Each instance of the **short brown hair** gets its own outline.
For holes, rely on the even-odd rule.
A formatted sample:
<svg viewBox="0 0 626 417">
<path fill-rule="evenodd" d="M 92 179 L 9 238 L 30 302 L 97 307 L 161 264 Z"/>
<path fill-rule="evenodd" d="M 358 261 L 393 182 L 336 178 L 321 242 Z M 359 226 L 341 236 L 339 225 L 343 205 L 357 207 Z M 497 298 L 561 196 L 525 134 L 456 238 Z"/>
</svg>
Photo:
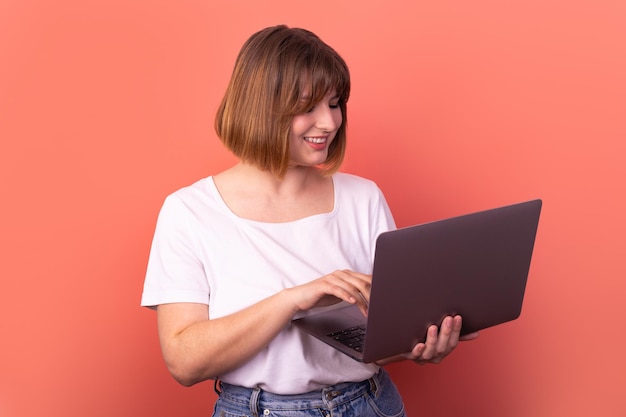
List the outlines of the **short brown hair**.
<svg viewBox="0 0 626 417">
<path fill-rule="evenodd" d="M 281 25 L 266 28 L 252 35 L 244 44 L 237 58 L 229 85 L 217 112 L 215 123 L 216 132 L 226 147 L 244 162 L 249 163 L 280 177 L 286 172 L 289 161 L 289 135 L 291 122 L 294 116 L 305 112 L 319 102 L 332 90 L 336 93 L 342 113 L 342 124 L 329 148 L 328 156 L 321 169 L 327 175 L 337 172 L 343 160 L 346 146 L 347 111 L 346 105 L 350 92 L 350 77 L 347 65 L 337 52 L 308 30 Z M 306 91 L 306 103 L 301 99 Z"/>
</svg>

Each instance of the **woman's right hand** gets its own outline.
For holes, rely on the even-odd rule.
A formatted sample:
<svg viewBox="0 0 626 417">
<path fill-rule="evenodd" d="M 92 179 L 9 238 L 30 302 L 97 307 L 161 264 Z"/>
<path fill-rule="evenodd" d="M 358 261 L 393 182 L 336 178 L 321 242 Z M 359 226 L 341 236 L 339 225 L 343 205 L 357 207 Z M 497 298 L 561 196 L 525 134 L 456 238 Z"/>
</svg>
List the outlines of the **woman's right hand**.
<svg viewBox="0 0 626 417">
<path fill-rule="evenodd" d="M 370 297 L 371 282 L 372 276 L 348 270 L 338 270 L 310 282 L 284 290 L 289 294 L 294 306 L 294 314 L 299 311 L 305 311 L 315 307 L 321 307 L 333 305 L 342 301 L 357 305 L 361 312 L 366 316 Z"/>
</svg>

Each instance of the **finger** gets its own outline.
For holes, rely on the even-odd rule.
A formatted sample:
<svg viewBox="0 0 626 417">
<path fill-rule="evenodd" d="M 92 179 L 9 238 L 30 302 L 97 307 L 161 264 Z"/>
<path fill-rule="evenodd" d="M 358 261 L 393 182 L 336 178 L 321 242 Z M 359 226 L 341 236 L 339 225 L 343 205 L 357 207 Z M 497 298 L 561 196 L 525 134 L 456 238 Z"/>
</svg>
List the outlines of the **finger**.
<svg viewBox="0 0 626 417">
<path fill-rule="evenodd" d="M 437 344 L 437 353 L 444 356 L 448 354 L 457 346 L 460 335 L 460 331 L 462 326 L 462 322 L 461 317 L 457 315 L 454 317 L 447 316 L 443 321 L 439 332 Z"/>
<path fill-rule="evenodd" d="M 360 299 L 367 305 L 369 302 L 369 298 L 371 286 L 371 276 L 347 270 L 336 271 L 331 274 L 335 284 L 340 286 L 355 297 L 355 301 Z"/>
<path fill-rule="evenodd" d="M 427 337 L 424 343 L 424 348 L 419 358 L 419 359 L 428 361 L 433 359 L 436 355 L 437 348 L 438 330 L 437 325 L 431 325 L 427 331 Z"/>
<path fill-rule="evenodd" d="M 362 293 L 359 287 L 355 285 L 356 282 L 349 278 L 349 275 L 342 271 L 336 271 L 326 277 L 326 282 L 329 287 L 326 291 L 338 298 L 351 304 L 355 304 L 366 317 L 369 306 L 367 297 Z"/>
<path fill-rule="evenodd" d="M 455 348 L 457 346 L 461 336 L 460 337 L 462 326 L 462 318 L 459 314 L 453 317 L 452 327 L 451 342 Z"/>
<path fill-rule="evenodd" d="M 439 330 L 438 335 L 436 347 L 436 351 L 435 355 L 439 356 L 445 353 L 448 349 L 448 345 L 452 331 L 452 318 L 448 316 L 443 320 Z"/>
<path fill-rule="evenodd" d="M 364 274 L 353 271 L 347 270 L 337 271 L 338 275 L 347 282 L 357 288 L 359 293 L 365 298 L 366 302 L 369 302 L 370 295 L 371 289 L 371 275 Z"/>
<path fill-rule="evenodd" d="M 414 361 L 418 363 L 424 363 L 424 362 L 421 358 L 423 353 L 426 348 L 426 344 L 424 343 L 418 343 L 412 350 L 405 358 Z"/>
<path fill-rule="evenodd" d="M 369 302 L 361 292 L 359 292 L 359 295 L 363 303 L 364 309 L 361 309 L 361 310 L 365 317 L 366 316 L 368 315 L 369 307 Z"/>
<path fill-rule="evenodd" d="M 448 316 L 443 319 L 440 329 L 435 325 L 431 325 L 427 331 L 427 337 L 425 343 L 418 343 L 409 354 L 406 355 L 406 359 L 409 359 L 419 364 L 431 363 L 436 364 L 440 362 L 450 353 L 454 350 L 460 339 L 460 333 L 462 326 L 462 317 L 458 315 L 454 317 Z M 469 337 L 477 337 L 478 333 L 472 333 Z"/>
</svg>

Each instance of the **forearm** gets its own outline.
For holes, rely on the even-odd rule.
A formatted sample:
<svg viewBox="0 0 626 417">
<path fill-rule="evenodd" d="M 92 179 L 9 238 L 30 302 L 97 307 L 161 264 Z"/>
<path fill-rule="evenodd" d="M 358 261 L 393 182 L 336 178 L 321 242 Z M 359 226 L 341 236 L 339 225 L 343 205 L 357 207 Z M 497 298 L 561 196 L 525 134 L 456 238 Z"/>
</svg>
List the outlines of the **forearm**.
<svg viewBox="0 0 626 417">
<path fill-rule="evenodd" d="M 216 319 L 195 321 L 183 329 L 173 332 L 169 329 L 166 322 L 162 327 L 160 319 L 159 331 L 164 358 L 169 370 L 177 381 L 186 387 L 207 379 L 214 378 L 239 366 L 252 357 L 271 342 L 290 321 L 297 310 L 286 298 L 286 292 L 282 291 L 262 301 L 236 313 Z"/>
</svg>

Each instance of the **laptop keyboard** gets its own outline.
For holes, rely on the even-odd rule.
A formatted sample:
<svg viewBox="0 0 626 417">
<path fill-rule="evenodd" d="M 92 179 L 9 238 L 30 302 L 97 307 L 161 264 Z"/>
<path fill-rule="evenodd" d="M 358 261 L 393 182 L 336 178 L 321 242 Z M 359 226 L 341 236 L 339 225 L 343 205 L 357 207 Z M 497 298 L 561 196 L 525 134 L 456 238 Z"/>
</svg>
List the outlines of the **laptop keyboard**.
<svg viewBox="0 0 626 417">
<path fill-rule="evenodd" d="M 362 352 L 363 348 L 365 332 L 365 326 L 355 326 L 350 328 L 328 334 L 327 336 L 331 337 L 337 341 L 355 350 L 355 351 Z"/>
</svg>

